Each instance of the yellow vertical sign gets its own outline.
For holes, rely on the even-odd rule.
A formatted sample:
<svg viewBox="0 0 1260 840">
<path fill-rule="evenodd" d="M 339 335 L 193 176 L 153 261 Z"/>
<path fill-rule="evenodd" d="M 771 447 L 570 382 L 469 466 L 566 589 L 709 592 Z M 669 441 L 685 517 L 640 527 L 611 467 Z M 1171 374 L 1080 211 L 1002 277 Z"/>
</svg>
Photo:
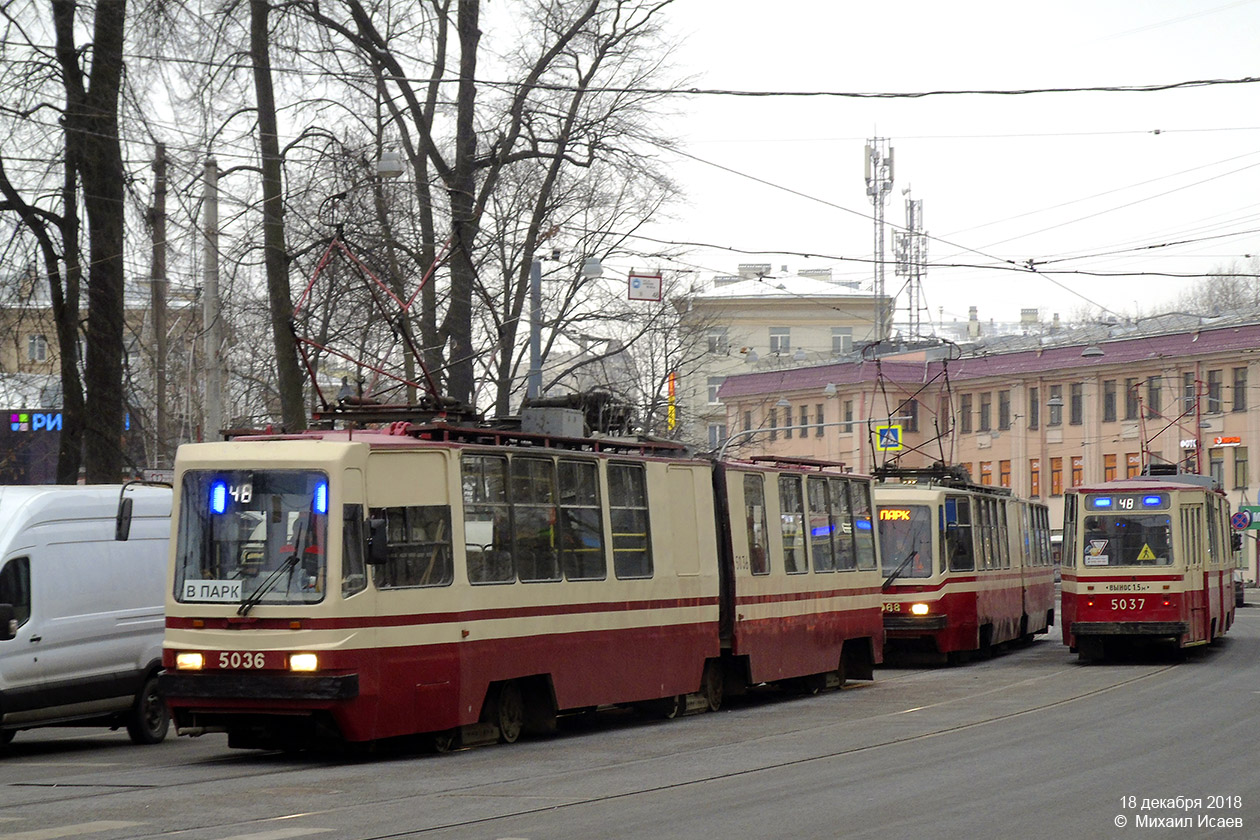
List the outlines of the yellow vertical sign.
<svg viewBox="0 0 1260 840">
<path fill-rule="evenodd" d="M 674 431 L 676 423 L 676 372 L 671 371 L 668 376 L 667 428 L 670 431 Z"/>
</svg>

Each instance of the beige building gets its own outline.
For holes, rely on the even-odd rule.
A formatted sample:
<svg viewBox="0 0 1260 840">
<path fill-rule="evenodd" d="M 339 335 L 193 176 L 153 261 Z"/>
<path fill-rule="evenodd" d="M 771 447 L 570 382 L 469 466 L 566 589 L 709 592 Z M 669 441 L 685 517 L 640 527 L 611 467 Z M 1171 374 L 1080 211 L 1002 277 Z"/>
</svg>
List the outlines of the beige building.
<svg viewBox="0 0 1260 840">
<path fill-rule="evenodd" d="M 681 304 L 688 307 L 683 317 L 684 333 L 701 345 L 690 355 L 698 361 L 680 374 L 676 389 L 677 413 L 687 441 L 699 447 L 717 448 L 727 436 L 729 412 L 717 393 L 729 376 L 760 371 L 772 379 L 793 370 L 853 357 L 865 344 L 875 340 L 874 332 L 876 299 L 870 292 L 833 280 L 829 269 L 790 274 L 786 269 L 772 276 L 770 264 L 742 264 L 737 275 L 715 277 L 711 287 L 688 296 Z M 885 324 L 890 320 L 892 300 L 884 298 Z"/>
<path fill-rule="evenodd" d="M 740 457 L 769 453 L 842 462 L 863 473 L 895 459 L 905 466 L 922 466 L 938 460 L 964 465 L 979 483 L 1010 487 L 1015 494 L 1048 502 L 1054 528 L 1061 528 L 1063 489 L 1138 474 L 1147 463 L 1172 463 L 1216 477 L 1234 507 L 1256 504 L 1256 471 L 1248 456 L 1260 437 L 1260 323 L 1218 324 L 1086 343 L 1060 343 L 1007 352 L 979 352 L 943 363 L 940 348 L 865 361 L 848 362 L 783 371 L 746 374 L 728 378 L 720 390 L 730 430 L 726 453 Z M 881 450 L 880 427 L 895 428 L 896 442 L 884 432 Z"/>
</svg>

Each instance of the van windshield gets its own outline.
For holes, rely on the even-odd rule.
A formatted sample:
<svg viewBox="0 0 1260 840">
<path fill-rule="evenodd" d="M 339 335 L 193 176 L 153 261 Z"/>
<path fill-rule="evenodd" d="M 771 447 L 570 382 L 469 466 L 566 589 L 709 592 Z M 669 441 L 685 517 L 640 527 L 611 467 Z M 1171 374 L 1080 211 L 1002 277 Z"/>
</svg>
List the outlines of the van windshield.
<svg viewBox="0 0 1260 840">
<path fill-rule="evenodd" d="M 321 472 L 290 470 L 195 471 L 185 473 L 181 488 L 176 554 L 176 599 L 185 603 L 282 604 L 307 604 L 322 600 L 327 587 L 327 515 L 329 508 L 327 476 Z"/>
</svg>

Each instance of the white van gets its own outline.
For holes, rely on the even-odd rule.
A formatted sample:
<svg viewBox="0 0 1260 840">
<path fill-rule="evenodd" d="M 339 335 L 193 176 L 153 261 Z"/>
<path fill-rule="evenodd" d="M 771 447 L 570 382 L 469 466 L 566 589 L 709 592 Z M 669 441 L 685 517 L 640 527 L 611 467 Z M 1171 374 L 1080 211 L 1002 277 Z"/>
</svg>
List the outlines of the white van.
<svg viewBox="0 0 1260 840">
<path fill-rule="evenodd" d="M 165 577 L 170 535 L 171 489 L 135 484 L 120 485 L 0 487 L 0 746 L 7 744 L 18 730 L 47 725 L 125 725 L 134 743 L 151 744 L 163 741 L 169 726 L 168 712 L 156 689 L 164 627 Z"/>
</svg>

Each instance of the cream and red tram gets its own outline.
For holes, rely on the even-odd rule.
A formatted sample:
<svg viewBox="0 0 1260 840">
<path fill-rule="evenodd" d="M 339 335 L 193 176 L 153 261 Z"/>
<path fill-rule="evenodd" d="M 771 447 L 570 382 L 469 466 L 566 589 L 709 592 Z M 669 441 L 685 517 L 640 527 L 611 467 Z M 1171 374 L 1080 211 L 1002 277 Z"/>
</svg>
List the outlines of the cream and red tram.
<svg viewBox="0 0 1260 840">
<path fill-rule="evenodd" d="M 1230 503 L 1210 477 L 1172 472 L 1077 487 L 1065 493 L 1062 572 L 1063 641 L 1084 660 L 1096 660 L 1140 639 L 1168 639 L 1180 647 L 1207 644 L 1223 636 L 1233 623 L 1235 612 L 1232 580 L 1235 540 L 1230 528 Z"/>
<path fill-rule="evenodd" d="M 1047 632 L 1054 619 L 1054 587 L 1047 506 L 1014 497 L 1007 489 L 973 484 L 961 469 L 939 466 L 922 469 L 888 468 L 876 470 L 875 505 L 882 552 L 884 629 L 889 646 L 945 654 L 952 662 L 973 651 L 988 652 L 996 645 Z"/>
<path fill-rule="evenodd" d="M 321 737 L 357 742 L 429 732 L 441 743 L 514 740 L 524 731 L 548 731 L 559 712 L 641 702 L 668 714 L 720 704 L 724 687 L 840 673 L 868 677 L 882 642 L 878 608 L 874 539 L 858 539 L 861 517 L 869 534 L 869 480 L 836 476 L 836 492 L 855 487 L 846 504 L 820 513 L 835 533 L 848 535 L 854 570 L 801 569 L 803 514 L 786 527 L 781 516 L 785 473 L 807 482 L 804 468 L 716 465 L 668 444 L 562 438 L 434 424 L 384 432 L 313 432 L 301 436 L 248 438 L 180 447 L 176 467 L 176 519 L 161 686 L 181 735 L 227 731 L 230 745 L 302 747 Z M 715 497 L 715 486 L 737 506 L 730 518 Z"/>
</svg>

